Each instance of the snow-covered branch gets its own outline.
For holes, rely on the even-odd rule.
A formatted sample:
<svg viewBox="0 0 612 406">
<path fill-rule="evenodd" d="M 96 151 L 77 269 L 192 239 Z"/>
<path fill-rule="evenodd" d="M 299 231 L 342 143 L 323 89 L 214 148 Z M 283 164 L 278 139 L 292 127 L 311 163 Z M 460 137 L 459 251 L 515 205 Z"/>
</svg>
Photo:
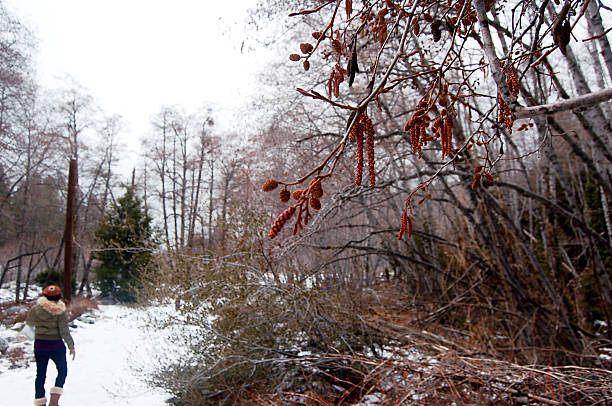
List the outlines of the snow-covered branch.
<svg viewBox="0 0 612 406">
<path fill-rule="evenodd" d="M 586 107 L 612 99 L 612 88 L 608 88 L 600 91 L 583 95 L 570 99 L 548 104 L 521 108 L 514 112 L 516 118 L 528 118 L 540 115 L 549 115 L 554 113 Z"/>
</svg>

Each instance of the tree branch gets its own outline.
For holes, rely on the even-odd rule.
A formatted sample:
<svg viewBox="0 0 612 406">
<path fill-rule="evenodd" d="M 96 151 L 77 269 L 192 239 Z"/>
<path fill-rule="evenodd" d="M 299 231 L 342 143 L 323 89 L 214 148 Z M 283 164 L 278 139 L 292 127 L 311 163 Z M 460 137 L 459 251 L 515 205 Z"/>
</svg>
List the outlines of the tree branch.
<svg viewBox="0 0 612 406">
<path fill-rule="evenodd" d="M 608 88 L 600 91 L 583 95 L 570 99 L 548 104 L 521 108 L 515 111 L 515 118 L 527 118 L 542 115 L 550 115 L 559 112 L 579 108 L 586 107 L 612 99 L 612 88 Z"/>
</svg>

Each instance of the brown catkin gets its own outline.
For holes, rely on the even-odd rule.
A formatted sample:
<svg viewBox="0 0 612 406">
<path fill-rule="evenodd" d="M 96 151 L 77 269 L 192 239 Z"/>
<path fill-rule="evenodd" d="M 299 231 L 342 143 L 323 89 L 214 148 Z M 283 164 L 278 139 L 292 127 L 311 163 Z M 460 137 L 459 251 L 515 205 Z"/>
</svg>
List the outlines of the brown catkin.
<svg viewBox="0 0 612 406">
<path fill-rule="evenodd" d="M 427 137 L 426 132 L 426 128 L 428 127 L 431 120 L 426 114 L 426 110 L 420 107 L 413 115 L 410 121 L 405 128 L 409 126 L 410 132 L 410 136 L 412 151 L 420 157 L 421 155 L 421 148 Z"/>
<path fill-rule="evenodd" d="M 267 192 L 271 191 L 277 188 L 279 184 L 279 183 L 277 180 L 273 179 L 269 179 L 264 183 L 262 187 L 262 191 Z"/>
<path fill-rule="evenodd" d="M 289 201 L 291 197 L 291 193 L 290 192 L 287 188 L 284 188 L 280 190 L 279 194 L 279 198 L 281 202 L 287 202 Z"/>
<path fill-rule="evenodd" d="M 443 144 L 442 156 L 450 156 L 452 148 L 452 131 L 453 123 L 451 117 L 447 115 L 444 117 L 444 121 L 442 129 L 442 146 Z"/>
<path fill-rule="evenodd" d="M 292 216 L 296 210 L 296 206 L 292 206 L 287 209 L 276 219 L 271 228 L 269 232 L 269 238 L 274 239 L 278 234 L 286 223 Z"/>
<path fill-rule="evenodd" d="M 349 134 L 349 139 L 352 143 L 356 141 L 357 134 L 361 133 L 362 135 L 364 131 L 363 123 L 361 115 L 361 112 L 360 115 L 357 117 L 355 122 Z"/>
<path fill-rule="evenodd" d="M 364 143 L 363 132 L 361 132 L 356 134 L 356 142 L 357 146 L 356 151 L 356 170 L 355 185 L 360 186 L 362 182 L 363 172 L 363 161 L 364 149 L 363 151 Z"/>
<path fill-rule="evenodd" d="M 407 233 L 410 238 L 412 234 L 412 222 L 409 216 L 408 217 L 407 209 L 404 209 L 403 213 L 402 213 L 400 229 L 398 236 L 398 239 L 402 239 L 403 235 Z"/>
<path fill-rule="evenodd" d="M 414 125 L 410 127 L 410 135 L 412 150 L 413 154 L 420 152 L 419 137 L 420 130 L 419 132 L 419 127 L 415 125 Z"/>
<path fill-rule="evenodd" d="M 371 119 L 366 115 L 363 116 L 364 127 L 364 131 L 366 135 L 367 154 L 368 158 L 368 169 L 369 173 L 370 187 L 372 188 L 376 185 L 375 170 L 375 163 L 374 144 L 374 140 L 375 130 L 372 123 Z"/>
<path fill-rule="evenodd" d="M 517 73 L 512 64 L 508 64 L 504 69 L 504 73 L 506 77 L 506 82 L 509 89 L 515 98 L 518 96 L 520 88 L 519 81 Z"/>
<path fill-rule="evenodd" d="M 499 118 L 499 122 L 504 124 L 510 134 L 512 134 L 512 128 L 514 121 L 513 113 L 512 112 L 499 92 L 498 93 L 498 99 L 499 113 L 498 111 Z"/>
<path fill-rule="evenodd" d="M 374 188 L 376 184 L 375 167 L 374 139 L 374 136 L 368 135 L 366 139 L 367 143 L 368 167 L 369 172 L 370 188 Z"/>
</svg>

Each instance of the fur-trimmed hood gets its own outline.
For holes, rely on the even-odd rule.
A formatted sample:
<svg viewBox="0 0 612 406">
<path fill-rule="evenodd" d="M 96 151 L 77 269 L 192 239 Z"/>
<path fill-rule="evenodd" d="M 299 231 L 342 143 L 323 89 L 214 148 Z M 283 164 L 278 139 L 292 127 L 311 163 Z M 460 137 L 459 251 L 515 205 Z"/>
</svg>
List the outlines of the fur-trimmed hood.
<svg viewBox="0 0 612 406">
<path fill-rule="evenodd" d="M 53 315 L 60 315 L 66 311 L 66 305 L 61 299 L 56 302 L 50 300 L 43 296 L 43 297 L 39 298 L 37 302 L 41 307 L 49 313 Z"/>
</svg>

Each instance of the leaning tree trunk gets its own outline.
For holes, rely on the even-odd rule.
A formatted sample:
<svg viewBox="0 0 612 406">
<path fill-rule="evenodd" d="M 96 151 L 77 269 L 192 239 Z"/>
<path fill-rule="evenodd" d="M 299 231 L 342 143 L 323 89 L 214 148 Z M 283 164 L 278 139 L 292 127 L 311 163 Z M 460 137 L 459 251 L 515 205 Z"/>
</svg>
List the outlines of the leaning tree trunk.
<svg viewBox="0 0 612 406">
<path fill-rule="evenodd" d="M 607 35 L 604 35 L 605 32 L 600 13 L 599 14 L 598 0 L 588 0 L 588 7 L 586 13 L 589 33 L 594 37 L 598 37 L 597 42 L 601 50 L 603 61 L 608 71 L 610 80 L 612 83 L 612 50 L 608 41 Z"/>
</svg>

